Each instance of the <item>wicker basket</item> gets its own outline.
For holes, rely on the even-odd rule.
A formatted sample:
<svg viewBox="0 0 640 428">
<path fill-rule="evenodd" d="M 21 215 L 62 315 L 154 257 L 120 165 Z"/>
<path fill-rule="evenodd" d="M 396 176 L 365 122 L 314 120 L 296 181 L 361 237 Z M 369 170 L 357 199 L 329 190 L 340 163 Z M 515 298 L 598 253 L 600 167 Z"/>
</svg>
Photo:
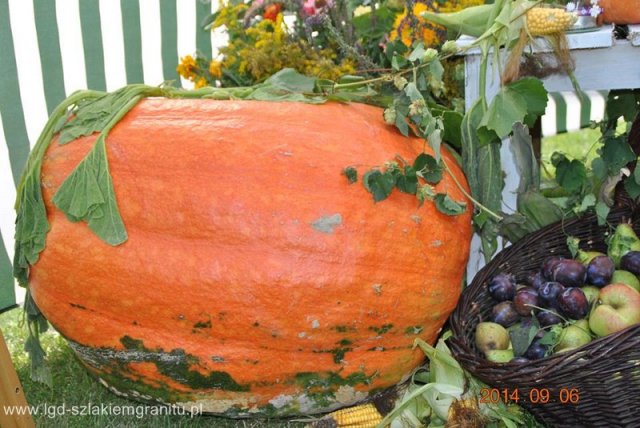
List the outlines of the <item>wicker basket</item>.
<svg viewBox="0 0 640 428">
<path fill-rule="evenodd" d="M 599 227 L 594 215 L 551 225 L 528 236 L 502 251 L 476 275 L 473 281 L 464 291 L 457 307 L 451 316 L 450 323 L 454 335 L 449 342 L 452 352 L 465 369 L 498 391 L 491 395 L 486 393 L 484 399 L 493 401 L 498 395 L 518 396 L 520 404 L 536 416 L 538 420 L 549 426 L 568 427 L 640 427 L 640 325 L 633 326 L 615 334 L 597 339 L 579 349 L 523 364 L 498 364 L 487 361 L 475 346 L 474 334 L 477 323 L 488 320 L 493 302 L 486 289 L 486 284 L 496 273 L 503 271 L 515 274 L 519 282 L 523 281 L 527 273 L 539 269 L 543 260 L 552 254 L 571 257 L 565 243 L 568 235 L 580 238 L 580 248 L 606 252 L 605 236 L 612 230 L 609 226 Z M 608 219 L 609 224 L 614 226 L 624 220 L 639 217 L 628 204 L 612 211 Z M 640 233 L 640 221 L 634 227 Z"/>
</svg>

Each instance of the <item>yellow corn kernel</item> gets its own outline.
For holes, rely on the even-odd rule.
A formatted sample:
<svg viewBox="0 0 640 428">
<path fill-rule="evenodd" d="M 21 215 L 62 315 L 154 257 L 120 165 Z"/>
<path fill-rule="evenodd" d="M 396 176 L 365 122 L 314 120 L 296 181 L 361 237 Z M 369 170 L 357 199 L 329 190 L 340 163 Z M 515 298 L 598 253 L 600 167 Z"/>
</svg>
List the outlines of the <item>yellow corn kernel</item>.
<svg viewBox="0 0 640 428">
<path fill-rule="evenodd" d="M 353 407 L 340 410 L 330 413 L 328 416 L 332 418 L 336 423 L 338 428 L 374 428 L 384 419 L 375 406 L 371 402 Z"/>
<path fill-rule="evenodd" d="M 553 34 L 565 31 L 570 28 L 574 21 L 573 15 L 560 8 L 547 8 L 535 7 L 526 12 L 526 23 L 529 33 L 534 36 Z"/>
</svg>

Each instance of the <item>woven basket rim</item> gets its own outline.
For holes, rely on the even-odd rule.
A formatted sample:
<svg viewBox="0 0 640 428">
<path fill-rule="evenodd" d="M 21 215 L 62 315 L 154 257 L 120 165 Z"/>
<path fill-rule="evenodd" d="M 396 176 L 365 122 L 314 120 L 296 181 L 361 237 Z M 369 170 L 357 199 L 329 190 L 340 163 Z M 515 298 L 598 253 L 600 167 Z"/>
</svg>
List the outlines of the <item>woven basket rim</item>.
<svg viewBox="0 0 640 428">
<path fill-rule="evenodd" d="M 640 324 L 636 324 L 618 332 L 602 337 L 594 339 L 587 344 L 573 350 L 554 354 L 544 358 L 523 363 L 496 363 L 488 360 L 471 344 L 464 340 L 465 325 L 461 321 L 465 316 L 462 303 L 465 297 L 470 295 L 475 296 L 481 291 L 485 283 L 482 279 L 489 276 L 497 266 L 501 265 L 519 251 L 532 245 L 532 243 L 559 227 L 564 229 L 580 223 L 597 221 L 596 216 L 592 214 L 581 217 L 565 220 L 549 225 L 533 233 L 500 251 L 496 256 L 475 275 L 473 280 L 463 291 L 459 304 L 455 309 L 450 318 L 450 325 L 453 335 L 448 341 L 456 359 L 460 360 L 467 370 L 476 375 L 482 373 L 480 378 L 490 384 L 492 380 L 498 383 L 509 382 L 519 378 L 525 378 L 527 382 L 546 379 L 551 375 L 560 371 L 569 364 L 574 369 L 583 365 L 588 367 L 591 358 L 602 356 L 612 357 L 627 350 L 623 339 L 632 336 L 640 336 Z M 618 215 L 622 218 L 630 218 L 636 214 L 632 208 L 627 205 L 611 210 L 613 215 Z M 487 379 L 483 370 L 494 372 L 494 379 Z M 474 321 L 469 324 L 475 327 L 479 323 Z"/>
</svg>

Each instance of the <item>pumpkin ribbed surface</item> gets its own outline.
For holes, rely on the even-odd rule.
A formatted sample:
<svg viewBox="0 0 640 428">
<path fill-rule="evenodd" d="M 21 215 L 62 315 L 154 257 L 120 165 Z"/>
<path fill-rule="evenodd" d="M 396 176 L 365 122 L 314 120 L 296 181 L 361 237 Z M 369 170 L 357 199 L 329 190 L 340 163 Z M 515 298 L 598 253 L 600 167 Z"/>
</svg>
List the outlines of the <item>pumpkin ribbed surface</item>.
<svg viewBox="0 0 640 428">
<path fill-rule="evenodd" d="M 354 402 L 402 380 L 422 361 L 421 351 L 411 349 L 416 336 L 432 343 L 458 299 L 471 236 L 471 209 L 458 216 L 445 216 L 428 202 L 419 207 L 415 197 L 395 191 L 387 200 L 376 204 L 360 182 L 349 185 L 341 170 L 355 165 L 361 173 L 399 155 L 410 162 L 426 147 L 422 140 L 402 137 L 394 128 L 383 124 L 381 109 L 363 105 L 330 103 L 324 105 L 238 101 L 145 99 L 139 103 L 108 135 L 107 149 L 117 202 L 129 236 L 124 244 L 112 247 L 99 240 L 84 223 L 72 223 L 51 202 L 54 192 L 91 148 L 95 136 L 49 147 L 42 169 L 42 182 L 50 226 L 46 248 L 30 273 L 32 296 L 43 313 L 66 338 L 87 368 L 115 391 L 147 400 L 202 406 L 204 411 L 234 416 L 257 414 L 280 415 L 326 411 Z M 437 187 L 457 200 L 465 200 L 447 173 Z M 461 182 L 465 179 L 450 154 L 442 154 Z"/>
</svg>

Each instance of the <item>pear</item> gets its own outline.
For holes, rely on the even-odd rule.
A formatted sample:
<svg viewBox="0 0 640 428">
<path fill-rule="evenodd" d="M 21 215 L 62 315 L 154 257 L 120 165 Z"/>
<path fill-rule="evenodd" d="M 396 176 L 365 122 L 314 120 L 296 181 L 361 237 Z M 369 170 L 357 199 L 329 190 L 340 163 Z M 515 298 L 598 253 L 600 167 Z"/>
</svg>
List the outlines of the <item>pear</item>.
<svg viewBox="0 0 640 428">
<path fill-rule="evenodd" d="M 512 349 L 498 350 L 500 349 L 495 349 L 487 351 L 486 356 L 487 360 L 498 363 L 506 363 L 510 361 L 514 358 L 514 353 Z"/>
<path fill-rule="evenodd" d="M 589 328 L 588 320 L 582 319 L 573 324 L 566 327 L 561 331 L 558 341 L 554 349 L 556 353 L 565 352 L 575 349 L 588 343 L 592 340 L 591 332 Z"/>
<path fill-rule="evenodd" d="M 588 251 L 578 250 L 577 254 L 576 255 L 576 260 L 585 265 L 585 266 L 588 265 L 590 261 L 594 258 L 598 256 L 604 255 L 606 254 L 596 251 Z"/>
<path fill-rule="evenodd" d="M 595 286 L 589 285 L 590 286 L 585 286 L 581 287 L 581 288 L 585 295 L 587 299 L 590 308 L 591 307 L 592 307 L 597 300 L 599 296 L 600 290 L 599 288 Z"/>
<path fill-rule="evenodd" d="M 510 337 L 508 331 L 502 325 L 491 322 L 481 322 L 476 326 L 475 339 L 477 348 L 485 354 L 491 350 L 507 350 L 510 344 Z"/>
<path fill-rule="evenodd" d="M 615 270 L 610 283 L 622 283 L 627 285 L 633 288 L 637 291 L 640 291 L 640 280 L 632 273 L 628 271 L 622 270 Z"/>
</svg>

